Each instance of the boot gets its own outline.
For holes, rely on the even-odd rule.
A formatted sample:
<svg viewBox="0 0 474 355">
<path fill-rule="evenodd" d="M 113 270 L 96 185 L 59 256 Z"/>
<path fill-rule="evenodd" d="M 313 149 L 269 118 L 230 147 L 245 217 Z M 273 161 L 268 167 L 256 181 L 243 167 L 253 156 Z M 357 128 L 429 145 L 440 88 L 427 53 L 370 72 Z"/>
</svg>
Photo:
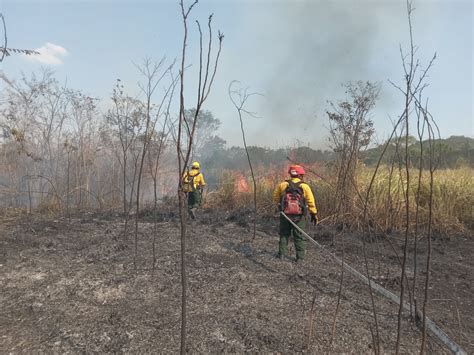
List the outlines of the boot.
<svg viewBox="0 0 474 355">
<path fill-rule="evenodd" d="M 298 258 L 295 260 L 297 265 L 302 266 L 304 265 L 304 259 L 302 258 Z"/>
<path fill-rule="evenodd" d="M 280 260 L 284 260 L 286 256 L 279 253 L 277 253 L 275 257 L 276 257 L 276 259 Z"/>
</svg>

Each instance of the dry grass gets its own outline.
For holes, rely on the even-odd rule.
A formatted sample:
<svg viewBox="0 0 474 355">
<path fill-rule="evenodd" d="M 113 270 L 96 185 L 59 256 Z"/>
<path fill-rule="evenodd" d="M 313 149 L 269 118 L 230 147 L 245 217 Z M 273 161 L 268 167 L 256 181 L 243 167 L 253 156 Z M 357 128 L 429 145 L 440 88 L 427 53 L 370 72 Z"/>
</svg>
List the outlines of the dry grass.
<svg viewBox="0 0 474 355">
<path fill-rule="evenodd" d="M 433 191 L 433 212 L 434 230 L 443 234 L 449 234 L 463 231 L 465 229 L 472 229 L 474 225 L 473 209 L 474 203 L 474 170 L 466 167 L 461 169 L 448 169 L 435 172 Z M 381 225 L 386 225 L 391 218 L 394 228 L 400 228 L 404 225 L 405 193 L 406 179 L 398 174 L 392 175 L 392 181 L 389 185 L 388 167 L 385 172 L 380 173 L 376 178 L 369 199 L 369 209 L 371 213 Z M 420 226 L 422 230 L 428 220 L 430 191 L 429 180 L 429 172 L 423 171 L 421 178 L 418 207 Z M 418 171 L 411 171 L 412 177 L 410 182 L 409 197 L 411 201 L 410 207 L 412 217 L 416 214 L 416 199 L 418 187 Z M 359 188 L 364 197 L 372 174 L 368 168 L 360 171 L 357 179 Z M 416 221 L 412 218 L 413 223 Z"/>
<path fill-rule="evenodd" d="M 434 230 L 444 235 L 462 232 L 474 228 L 474 217 L 473 213 L 474 199 L 474 169 L 466 168 L 440 170 L 435 173 L 433 201 L 433 212 Z M 390 181 L 389 167 L 383 167 L 379 172 L 374 181 L 368 201 L 368 213 L 373 222 L 388 230 L 395 230 L 404 228 L 405 222 L 404 212 L 405 206 L 405 191 L 406 179 L 395 171 Z M 250 207 L 252 203 L 252 185 L 248 177 L 232 171 L 224 171 L 220 178 L 220 187 L 210 203 L 215 207 L 229 209 Z M 330 173 L 326 171 L 323 179 L 315 178 L 308 174 L 306 181 L 311 185 L 317 202 L 320 218 L 330 221 L 331 214 L 335 209 L 335 179 Z M 351 200 L 350 206 L 352 210 L 347 218 L 348 223 L 355 228 L 361 225 L 362 220 L 363 204 L 373 172 L 371 168 L 362 167 L 357 174 L 356 183 L 358 194 L 355 190 L 351 196 L 345 196 Z M 260 175 L 257 182 L 257 189 L 258 211 L 259 215 L 268 215 L 274 213 L 275 205 L 272 200 L 272 192 L 277 183 L 285 179 L 284 173 L 267 171 L 265 175 Z M 426 170 L 422 175 L 420 188 L 418 209 L 419 217 L 419 230 L 425 229 L 428 218 L 428 207 L 430 189 L 429 184 L 429 174 Z M 410 192 L 412 223 L 415 223 L 416 203 L 415 205 L 418 183 L 418 171 L 413 171 L 410 183 Z M 247 191 L 241 191 L 242 179 L 245 179 L 248 187 Z"/>
</svg>

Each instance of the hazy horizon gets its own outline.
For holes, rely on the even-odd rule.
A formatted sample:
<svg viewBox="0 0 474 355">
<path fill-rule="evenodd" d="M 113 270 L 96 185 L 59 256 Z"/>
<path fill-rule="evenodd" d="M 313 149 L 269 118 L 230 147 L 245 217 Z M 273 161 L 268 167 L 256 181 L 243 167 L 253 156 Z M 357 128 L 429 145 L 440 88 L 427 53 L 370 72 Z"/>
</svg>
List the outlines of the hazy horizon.
<svg viewBox="0 0 474 355">
<path fill-rule="evenodd" d="M 358 80 L 379 82 L 381 86 L 380 97 L 371 117 L 374 121 L 378 140 L 383 141 L 391 130 L 391 123 L 403 109 L 403 97 L 387 80 L 400 84 L 404 81 L 400 55 L 400 44 L 406 53 L 409 36 L 405 1 L 228 1 L 200 1 L 192 12 L 187 62 L 187 108 L 193 107 L 197 64 L 197 30 L 194 19 L 206 24 L 208 14 L 214 13 L 213 26 L 214 34 L 218 29 L 225 33 L 221 58 L 214 87 L 203 109 L 210 111 L 223 123 L 218 133 L 231 146 L 242 146 L 238 118 L 228 98 L 227 87 L 232 80 L 239 80 L 252 91 L 264 94 L 251 98 L 247 108 L 257 113 L 260 118 L 245 117 L 248 145 L 272 147 L 303 145 L 318 149 L 327 149 L 327 117 L 328 101 L 337 102 L 345 99 L 343 84 Z M 18 79 L 21 73 L 37 72 L 42 65 L 55 70 L 58 80 L 102 100 L 101 106 L 104 110 L 110 103 L 110 98 L 116 78 L 120 78 L 129 93 L 136 93 L 139 75 L 133 63 L 139 63 L 145 55 L 157 59 L 166 55 L 169 61 L 179 57 L 182 43 L 182 25 L 177 1 L 118 1 L 16 1 L 2 0 L 1 5 L 7 23 L 8 48 L 40 49 L 43 55 L 28 57 L 15 55 L 5 58 L 1 68 L 7 76 Z M 437 58 L 427 80 L 430 85 L 426 90 L 429 105 L 444 138 L 454 135 L 474 137 L 472 91 L 473 7 L 470 1 L 424 1 L 414 1 L 413 25 L 414 39 L 422 65 L 426 65 L 436 51 Z"/>
</svg>

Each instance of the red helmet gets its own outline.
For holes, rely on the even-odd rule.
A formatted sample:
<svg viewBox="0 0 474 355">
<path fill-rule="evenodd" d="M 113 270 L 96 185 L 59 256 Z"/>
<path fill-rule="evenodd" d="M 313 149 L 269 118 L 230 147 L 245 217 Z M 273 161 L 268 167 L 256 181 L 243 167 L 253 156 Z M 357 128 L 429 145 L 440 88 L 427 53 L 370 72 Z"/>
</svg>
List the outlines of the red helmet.
<svg viewBox="0 0 474 355">
<path fill-rule="evenodd" d="M 304 168 L 298 165 L 293 165 L 295 166 L 290 166 L 288 172 L 291 176 L 295 176 L 304 175 L 305 173 L 305 172 Z"/>
</svg>

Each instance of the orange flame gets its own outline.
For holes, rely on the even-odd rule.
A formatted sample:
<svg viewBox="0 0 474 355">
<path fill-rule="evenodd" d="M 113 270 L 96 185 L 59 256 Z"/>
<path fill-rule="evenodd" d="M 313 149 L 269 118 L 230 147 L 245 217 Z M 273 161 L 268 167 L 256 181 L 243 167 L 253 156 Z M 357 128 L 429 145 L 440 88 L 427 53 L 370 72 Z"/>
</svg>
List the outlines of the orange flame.
<svg viewBox="0 0 474 355">
<path fill-rule="evenodd" d="M 239 174 L 236 174 L 235 184 L 235 188 L 237 192 L 242 193 L 248 192 L 250 191 L 249 186 L 247 180 L 242 174 L 238 173 Z"/>
</svg>

